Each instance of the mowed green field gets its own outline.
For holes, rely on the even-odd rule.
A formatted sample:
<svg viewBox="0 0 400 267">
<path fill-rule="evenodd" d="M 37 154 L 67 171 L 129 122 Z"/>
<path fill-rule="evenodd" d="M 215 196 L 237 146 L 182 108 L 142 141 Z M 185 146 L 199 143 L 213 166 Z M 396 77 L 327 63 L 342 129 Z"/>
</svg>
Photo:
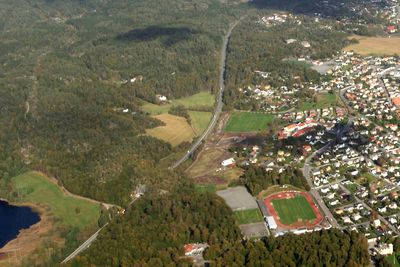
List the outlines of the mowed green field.
<svg viewBox="0 0 400 267">
<path fill-rule="evenodd" d="M 250 209 L 252 210 L 235 211 L 234 214 L 235 218 L 240 225 L 243 224 L 247 224 L 251 223 L 262 222 L 263 221 L 263 217 L 262 217 L 260 212 L 259 209 Z"/>
<path fill-rule="evenodd" d="M 274 119 L 274 115 L 270 114 L 261 113 L 241 112 L 234 112 L 231 116 L 229 120 L 225 129 L 226 132 L 254 132 L 266 129 L 269 123 L 271 123 Z"/>
<path fill-rule="evenodd" d="M 194 129 L 196 133 L 196 135 L 200 135 L 207 127 L 210 122 L 212 115 L 212 113 L 210 112 L 192 111 L 187 112 L 189 113 L 191 121 L 192 126 Z"/>
<path fill-rule="evenodd" d="M 286 225 L 290 225 L 299 221 L 311 221 L 316 219 L 316 215 L 305 197 L 300 195 L 293 198 L 287 199 L 275 199 L 271 201 L 274 208 L 278 214 L 281 222 Z"/>
<path fill-rule="evenodd" d="M 49 207 L 52 213 L 57 218 L 67 225 L 83 229 L 88 226 L 96 224 L 100 214 L 100 207 L 98 203 L 94 203 L 87 200 L 77 198 L 73 196 L 66 196 L 56 184 L 51 182 L 47 177 L 35 172 L 28 172 L 12 178 L 12 181 L 15 193 L 19 193 L 20 197 L 16 199 L 16 202 L 23 203 L 43 204 Z"/>
<path fill-rule="evenodd" d="M 150 103 L 147 103 L 142 106 L 143 111 L 150 113 L 152 115 L 157 115 L 168 112 L 170 108 L 174 105 L 182 105 L 189 109 L 193 108 L 213 107 L 215 100 L 215 96 L 208 92 L 201 92 L 194 95 L 187 97 L 173 100 L 168 104 L 159 105 Z"/>
</svg>

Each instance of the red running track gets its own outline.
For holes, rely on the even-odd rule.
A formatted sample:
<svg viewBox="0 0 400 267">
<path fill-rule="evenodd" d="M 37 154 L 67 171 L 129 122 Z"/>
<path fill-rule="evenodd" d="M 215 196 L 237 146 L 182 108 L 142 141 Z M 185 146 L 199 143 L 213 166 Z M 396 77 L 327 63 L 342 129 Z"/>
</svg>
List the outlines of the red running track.
<svg viewBox="0 0 400 267">
<path fill-rule="evenodd" d="M 284 191 L 276 193 L 270 195 L 263 200 L 267 208 L 270 215 L 273 216 L 278 226 L 278 227 L 290 230 L 290 229 L 305 228 L 309 229 L 314 228 L 323 221 L 323 217 L 317 206 L 311 196 L 311 195 L 306 192 L 294 191 Z M 277 213 L 272 204 L 272 200 L 277 199 L 286 199 L 293 198 L 298 195 L 301 195 L 305 197 L 316 215 L 316 219 L 311 222 L 297 222 L 290 225 L 286 225 L 281 222 Z"/>
</svg>

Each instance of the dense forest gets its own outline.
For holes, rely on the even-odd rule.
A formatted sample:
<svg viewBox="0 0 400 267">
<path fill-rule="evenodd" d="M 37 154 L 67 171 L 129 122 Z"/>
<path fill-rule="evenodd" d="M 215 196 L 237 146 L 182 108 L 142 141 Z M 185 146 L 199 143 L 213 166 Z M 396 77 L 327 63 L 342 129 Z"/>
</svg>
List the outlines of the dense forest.
<svg viewBox="0 0 400 267">
<path fill-rule="evenodd" d="M 0 109 L 0 184 L 5 188 L 9 178 L 29 169 L 38 170 L 56 178 L 71 192 L 108 202 L 123 205 L 129 202 L 129 195 L 138 183 L 152 184 L 161 187 L 167 187 L 172 182 L 167 172 L 156 167 L 159 161 L 173 152 L 168 143 L 143 135 L 145 129 L 158 126 L 162 123 L 142 113 L 140 106 L 143 100 L 156 101 L 155 94 L 162 94 L 174 98 L 190 95 L 201 90 L 212 91 L 218 76 L 218 62 L 223 33 L 236 18 L 239 8 L 222 5 L 218 1 L 206 0 L 193 2 L 183 0 L 169 1 L 101 1 L 87 0 L 81 1 L 39 0 L 34 2 L 28 1 L 0 1 Z"/>
<path fill-rule="evenodd" d="M 241 17 L 245 17 L 233 33 L 229 44 L 225 103 L 231 106 L 238 105 L 237 88 L 256 78 L 253 74 L 254 70 L 271 71 L 271 85 L 290 84 L 296 76 L 305 81 L 316 81 L 320 76 L 304 64 L 281 61 L 287 57 L 305 54 L 315 57 L 325 57 L 344 45 L 346 35 L 338 25 L 330 31 L 313 26 L 311 19 L 302 18 L 302 25 L 283 25 L 270 28 L 257 24 L 261 16 L 269 14 L 274 11 L 258 10 L 251 4 L 226 5 L 216 0 L 187 1 L 183 0 L 169 1 L 101 1 L 87 0 L 81 1 L 39 0 L 34 2 L 27 1 L 0 1 L 0 108 L 0 183 L 5 186 L 9 178 L 29 169 L 38 170 L 55 177 L 69 190 L 75 193 L 97 199 L 122 205 L 129 201 L 129 194 L 138 183 L 156 184 L 162 187 L 164 171 L 157 169 L 157 162 L 174 152 L 169 145 L 157 139 L 143 136 L 145 129 L 161 125 L 160 121 L 152 119 L 141 111 L 140 106 L 143 99 L 154 102 L 156 93 L 172 98 L 190 95 L 201 90 L 216 91 L 219 54 L 223 35 L 231 23 Z M 307 39 L 313 48 L 309 51 L 297 46 L 290 48 L 284 45 L 284 39 L 294 36 L 298 39 Z M 173 110 L 177 114 L 185 115 L 183 110 Z M 323 25 L 330 25 L 328 20 Z"/>
<path fill-rule="evenodd" d="M 206 253 L 206 258 L 211 261 L 211 266 L 266 266 L 270 267 L 291 266 L 338 266 L 355 267 L 368 266 L 370 262 L 367 247 L 368 247 L 366 238 L 361 234 L 355 232 L 345 233 L 335 229 L 315 232 L 298 236 L 290 234 L 276 238 L 267 238 L 257 241 L 239 241 L 232 243 L 227 241 L 210 247 Z"/>
<path fill-rule="evenodd" d="M 185 262 L 183 248 L 185 243 L 202 242 L 210 244 L 218 244 L 223 241 L 229 241 L 234 242 L 240 239 L 240 231 L 236 225 L 231 211 L 226 205 L 222 199 L 211 193 L 200 193 L 195 191 L 192 185 L 183 182 L 178 184 L 169 192 L 151 192 L 139 200 L 135 204 L 124 216 L 114 220 L 100 236 L 97 242 L 92 245 L 83 256 L 74 261 L 82 266 L 170 266 L 181 265 Z"/>
<path fill-rule="evenodd" d="M 235 90 L 256 77 L 247 75 L 257 69 L 272 72 L 271 79 L 279 84 L 289 84 L 293 76 L 300 76 L 301 81 L 318 81 L 321 77 L 306 65 L 283 61 L 288 56 L 295 57 L 305 54 L 315 58 L 328 56 L 346 43 L 346 33 L 339 28 L 328 31 L 310 27 L 311 21 L 304 18 L 303 26 L 264 28 L 254 25 L 261 13 L 253 4 L 226 5 L 217 0 L 178 0 L 170 1 L 148 0 L 66 0 L 6 1 L 2 0 L 0 6 L 0 188 L 8 188 L 10 178 L 28 170 L 37 170 L 54 177 L 67 189 L 73 193 L 126 207 L 131 200 L 130 194 L 138 184 L 146 184 L 149 191 L 122 215 L 112 221 L 88 250 L 73 262 L 71 266 L 172 266 L 190 264 L 184 257 L 182 246 L 188 242 L 206 242 L 212 246 L 206 254 L 215 264 L 232 263 L 229 251 L 244 252 L 236 262 L 252 264 L 251 245 L 258 246 L 262 257 L 287 257 L 283 263 L 298 264 L 311 257 L 315 262 L 344 262 L 356 266 L 365 263 L 363 243 L 356 234 L 342 234 L 331 231 L 310 235 L 307 246 L 302 241 L 304 237 L 291 236 L 269 240 L 243 242 L 232 214 L 223 201 L 214 194 L 197 192 L 181 173 L 161 168 L 160 161 L 183 148 L 172 148 L 169 144 L 144 134 L 146 129 L 159 126 L 161 122 L 143 113 L 140 106 L 144 100 L 154 103 L 156 94 L 166 95 L 170 99 L 191 95 L 202 90 L 216 92 L 219 56 L 223 35 L 231 23 L 244 15 L 248 15 L 235 31 L 229 44 L 226 104 L 234 106 L 237 100 Z M 254 194 L 270 185 L 291 183 L 301 188 L 307 188 L 295 169 L 271 176 L 260 170 L 247 170 L 242 180 Z M 289 50 L 283 43 L 285 38 L 295 35 L 297 39 L 308 38 L 313 48 L 310 52 L 298 47 Z M 49 260 L 46 266 L 54 266 L 67 252 L 54 252 L 52 244 L 46 244 L 50 249 L 43 252 Z M 78 245 L 77 230 L 63 229 L 69 252 Z M 331 257 L 317 253 L 318 245 L 327 246 L 327 242 L 340 250 L 331 252 Z M 301 255 L 289 250 L 283 254 L 289 242 L 306 247 Z M 186 117 L 187 111 L 177 106 L 170 112 Z"/>
<path fill-rule="evenodd" d="M 298 236 L 291 234 L 276 238 L 271 237 L 257 241 L 245 241 L 241 239 L 239 230 L 235 223 L 231 212 L 222 199 L 213 194 L 196 192 L 190 184 L 181 184 L 175 190 L 161 194 L 148 195 L 136 203 L 132 209 L 128 210 L 126 215 L 112 222 L 106 230 L 100 234 L 98 241 L 91 246 L 82 256 L 71 262 L 70 266 L 187 266 L 191 264 L 184 258 L 183 245 L 189 242 L 207 242 L 210 246 L 205 253 L 205 258 L 210 261 L 211 266 L 366 266 L 369 262 L 366 239 L 362 235 L 355 232 L 344 233 L 338 230 L 326 230 Z"/>
<path fill-rule="evenodd" d="M 263 168 L 258 166 L 250 165 L 245 171 L 243 175 L 239 179 L 242 184 L 246 186 L 251 193 L 256 196 L 262 191 L 273 185 L 292 185 L 302 189 L 309 190 L 310 188 L 308 184 L 301 171 L 301 170 L 290 167 L 285 168 L 282 172 L 279 172 L 277 168 L 271 171 L 267 171 Z"/>
</svg>

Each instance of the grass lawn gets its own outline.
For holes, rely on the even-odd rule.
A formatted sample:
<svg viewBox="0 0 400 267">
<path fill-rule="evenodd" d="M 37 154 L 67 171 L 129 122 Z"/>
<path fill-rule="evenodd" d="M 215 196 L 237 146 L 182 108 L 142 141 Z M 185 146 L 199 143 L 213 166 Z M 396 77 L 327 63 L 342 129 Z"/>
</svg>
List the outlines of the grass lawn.
<svg viewBox="0 0 400 267">
<path fill-rule="evenodd" d="M 394 252 L 392 255 L 388 256 L 387 257 L 388 262 L 392 264 L 392 266 L 396 267 L 400 267 L 400 264 L 396 257 L 396 255 Z"/>
<path fill-rule="evenodd" d="M 238 112 L 234 112 L 230 118 L 224 131 L 231 132 L 254 132 L 266 129 L 269 123 L 273 121 L 275 115 L 262 113 L 239 112 Z"/>
<path fill-rule="evenodd" d="M 240 225 L 243 224 L 247 224 L 251 223 L 262 222 L 263 220 L 263 218 L 259 210 L 260 209 L 250 209 L 252 210 L 235 211 L 234 214 L 235 218 Z"/>
<path fill-rule="evenodd" d="M 173 101 L 174 104 L 179 104 L 184 106 L 188 108 L 188 109 L 192 108 L 205 107 L 211 107 L 214 105 L 215 101 L 215 95 L 210 93 L 211 92 L 201 92 L 194 95 L 187 97 L 174 100 Z"/>
<path fill-rule="evenodd" d="M 142 108 L 144 112 L 147 112 L 152 115 L 160 115 L 158 114 L 168 113 L 169 109 L 171 108 L 171 104 L 168 104 L 158 105 L 150 103 L 147 103 L 143 105 Z"/>
<path fill-rule="evenodd" d="M 355 183 L 349 183 L 344 186 L 353 193 L 355 193 L 357 191 L 358 185 Z"/>
<path fill-rule="evenodd" d="M 281 222 L 286 225 L 290 225 L 299 221 L 299 220 L 306 221 L 310 221 L 316 219 L 316 216 L 313 210 L 307 200 L 304 196 L 298 196 L 288 199 L 276 199 L 272 200 L 273 207 L 277 212 Z"/>
<path fill-rule="evenodd" d="M 305 101 L 300 103 L 299 108 L 302 111 L 314 109 L 319 108 L 317 109 L 323 108 L 327 108 L 333 106 L 331 105 L 336 105 L 338 100 L 336 94 L 326 93 L 319 93 L 321 94 L 317 94 L 317 103 Z"/>
<path fill-rule="evenodd" d="M 189 113 L 191 119 L 191 123 L 196 133 L 196 135 L 201 135 L 203 132 L 207 127 L 211 119 L 213 113 L 209 112 L 191 111 L 187 112 Z"/>
<path fill-rule="evenodd" d="M 195 187 L 195 189 L 199 192 L 206 192 L 215 193 L 217 190 L 217 186 L 213 184 L 209 184 L 205 185 L 196 184 Z"/>
<path fill-rule="evenodd" d="M 172 146 L 176 146 L 180 144 L 185 141 L 190 142 L 192 141 L 195 134 L 191 126 L 187 122 L 185 118 L 168 114 L 162 114 L 153 117 L 164 122 L 167 125 L 145 130 L 147 135 L 148 134 L 155 137 L 170 143 Z"/>
<path fill-rule="evenodd" d="M 209 107 L 213 107 L 215 100 L 215 96 L 208 92 L 201 92 L 194 95 L 188 97 L 172 100 L 170 104 L 158 105 L 150 103 L 145 103 L 142 107 L 143 111 L 147 112 L 153 115 L 157 115 L 165 113 L 169 113 L 168 112 L 172 105 L 182 105 L 189 109 L 192 108 Z"/>
<path fill-rule="evenodd" d="M 366 182 L 371 183 L 376 180 L 376 177 L 370 173 L 363 173 L 359 176 L 361 177 L 355 181 L 360 184 L 361 184 Z"/>
<path fill-rule="evenodd" d="M 65 195 L 59 187 L 41 174 L 33 172 L 29 172 L 12 178 L 12 182 L 14 187 L 19 193 L 21 197 L 17 199 L 17 202 L 23 203 L 28 202 L 36 204 L 44 204 L 50 207 L 52 213 L 64 223 L 70 226 L 74 226 L 82 229 L 88 226 L 96 223 L 100 215 L 100 208 L 99 204 Z"/>
<path fill-rule="evenodd" d="M 369 37 L 355 36 L 351 37 L 357 39 L 360 43 L 348 46 L 343 50 L 348 51 L 353 51 L 361 55 L 374 55 L 378 56 L 389 55 L 400 54 L 400 38 L 398 37 L 384 38 L 386 37 Z"/>
</svg>

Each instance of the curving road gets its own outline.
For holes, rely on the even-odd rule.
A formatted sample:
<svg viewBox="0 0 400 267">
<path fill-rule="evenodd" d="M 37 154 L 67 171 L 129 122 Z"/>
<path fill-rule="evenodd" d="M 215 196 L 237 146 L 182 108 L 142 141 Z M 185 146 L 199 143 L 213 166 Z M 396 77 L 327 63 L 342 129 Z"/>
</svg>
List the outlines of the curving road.
<svg viewBox="0 0 400 267">
<path fill-rule="evenodd" d="M 233 30 L 237 25 L 239 23 L 240 19 L 231 25 L 223 39 L 223 44 L 221 52 L 220 67 L 220 71 L 219 84 L 220 90 L 218 94 L 217 101 L 213 116 L 208 126 L 201 136 L 193 143 L 191 148 L 187 152 L 184 156 L 174 163 L 170 168 L 173 169 L 177 167 L 185 161 L 195 152 L 197 148 L 201 145 L 202 141 L 206 139 L 215 127 L 220 115 L 222 111 L 223 103 L 223 95 L 225 84 L 224 78 L 226 66 L 226 53 L 230 37 Z"/>
</svg>

